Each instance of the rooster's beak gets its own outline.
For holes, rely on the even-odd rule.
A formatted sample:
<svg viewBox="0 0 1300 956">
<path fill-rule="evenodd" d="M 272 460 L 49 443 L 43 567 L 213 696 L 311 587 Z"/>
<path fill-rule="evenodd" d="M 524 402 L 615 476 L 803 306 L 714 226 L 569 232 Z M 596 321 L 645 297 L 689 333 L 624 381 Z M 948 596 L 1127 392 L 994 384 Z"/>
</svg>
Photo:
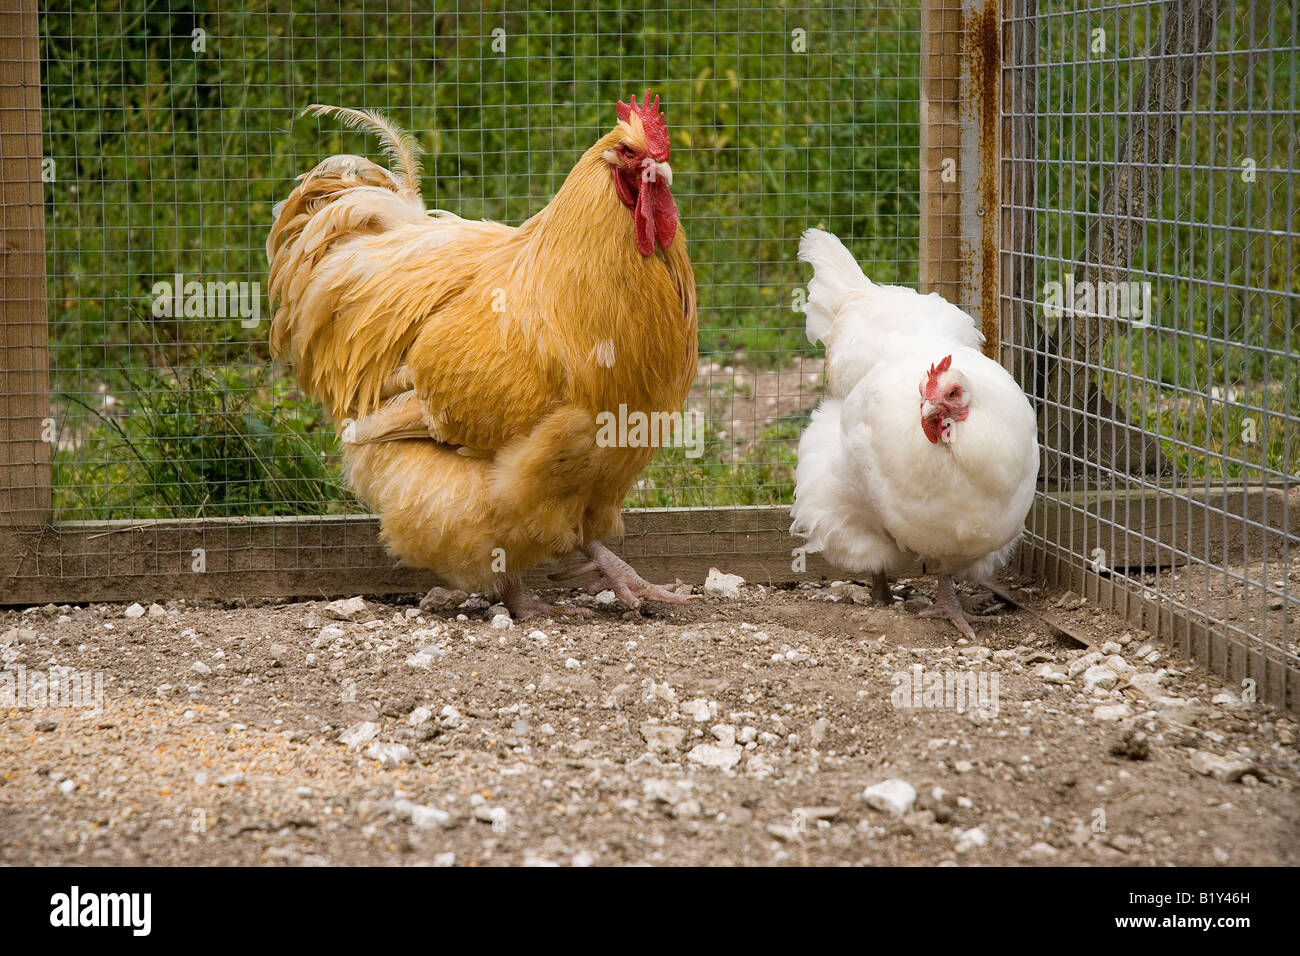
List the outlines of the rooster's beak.
<svg viewBox="0 0 1300 956">
<path fill-rule="evenodd" d="M 657 162 L 647 155 L 642 162 L 642 181 L 661 181 L 670 188 L 673 180 L 673 171 L 668 162 Z"/>
</svg>

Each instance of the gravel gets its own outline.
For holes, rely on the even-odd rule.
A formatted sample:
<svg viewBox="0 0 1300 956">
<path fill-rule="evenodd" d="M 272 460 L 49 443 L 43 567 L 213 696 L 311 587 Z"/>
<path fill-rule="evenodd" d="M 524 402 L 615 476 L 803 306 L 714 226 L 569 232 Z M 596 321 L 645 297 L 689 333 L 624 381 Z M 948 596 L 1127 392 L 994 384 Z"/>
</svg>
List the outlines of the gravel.
<svg viewBox="0 0 1300 956">
<path fill-rule="evenodd" d="M 0 612 L 0 796 L 5 808 L 0 864 L 431 865 L 791 864 L 1054 865 L 1295 865 L 1300 862 L 1299 734 L 1295 720 L 1250 700 L 1143 633 L 1085 603 L 1067 611 L 1056 594 L 1026 596 L 1026 606 L 1066 617 L 1090 648 L 1045 633 L 1037 618 L 1011 610 L 976 622 L 977 642 L 961 644 L 948 624 L 856 602 L 858 581 L 779 591 L 737 584 L 742 600 L 715 595 L 682 607 L 648 606 L 642 615 L 588 601 L 593 619 L 538 619 L 495 630 L 488 600 L 448 591 L 421 609 L 409 600 L 230 604 L 167 602 L 131 618 L 120 604 Z M 64 668 L 102 677 L 103 708 L 55 707 L 17 699 L 17 677 Z M 994 707 L 957 706 L 952 700 L 900 704 L 895 685 L 915 664 L 946 679 L 996 677 Z M 899 582 L 898 596 L 918 596 L 932 581 Z M 1098 666 L 1115 680 L 1084 680 Z"/>
<path fill-rule="evenodd" d="M 915 788 L 905 780 L 897 779 L 890 779 L 866 788 L 863 793 L 863 798 L 870 807 L 877 810 L 899 816 L 906 814 L 913 808 L 917 795 Z"/>
<path fill-rule="evenodd" d="M 738 575 L 725 573 L 716 568 L 710 568 L 704 585 L 703 592 L 707 597 L 718 597 L 730 600 L 735 600 L 741 597 L 740 589 L 745 583 L 745 579 Z"/>
<path fill-rule="evenodd" d="M 744 753 L 743 747 L 728 745 L 699 744 L 690 750 L 686 755 L 688 760 L 704 766 L 728 769 L 739 763 Z"/>
<path fill-rule="evenodd" d="M 1191 757 L 1189 762 L 1191 769 L 1198 773 L 1226 782 L 1236 782 L 1252 769 L 1253 765 L 1251 761 L 1222 756 L 1206 751 L 1196 751 Z"/>
<path fill-rule="evenodd" d="M 379 724 L 372 722 L 361 722 L 350 727 L 338 736 L 338 740 L 346 746 L 353 748 L 357 748 L 375 738 L 381 730 Z"/>
</svg>

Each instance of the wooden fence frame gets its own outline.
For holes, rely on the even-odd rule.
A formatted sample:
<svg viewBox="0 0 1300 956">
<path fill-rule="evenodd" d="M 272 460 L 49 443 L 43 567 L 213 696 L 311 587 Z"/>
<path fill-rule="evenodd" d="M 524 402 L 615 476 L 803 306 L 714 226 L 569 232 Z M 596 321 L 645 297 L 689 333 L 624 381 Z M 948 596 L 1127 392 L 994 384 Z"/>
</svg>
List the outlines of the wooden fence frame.
<svg viewBox="0 0 1300 956">
<path fill-rule="evenodd" d="M 52 509 L 48 341 L 47 337 L 38 6 L 35 0 L 8 0 L 0 14 L 0 284 L 0 412 L 0 604 L 200 598 L 311 597 L 418 592 L 435 583 L 427 572 L 397 566 L 383 551 L 374 517 L 258 518 L 54 523 Z M 921 282 L 965 307 L 982 325 L 988 354 L 1008 361 L 1001 345 L 1003 272 L 1015 282 L 1015 253 L 1032 252 L 1033 231 L 1001 205 L 1006 176 L 1004 148 L 1016 139 L 1001 115 L 1003 98 L 1019 95 L 1006 84 L 1002 11 L 1033 0 L 922 0 Z M 817 555 L 801 556 L 785 507 L 629 511 L 623 551 L 647 578 L 701 581 L 713 565 L 769 586 L 837 576 Z M 1143 594 L 1125 577 L 1110 578 L 1090 569 L 1078 552 L 1027 544 L 1020 552 L 1019 569 L 1057 586 L 1069 587 L 1163 638 L 1231 680 L 1254 676 L 1263 699 L 1300 712 L 1300 671 Z M 1173 542 L 1191 540 L 1228 545 L 1224 507 L 1268 514 L 1270 492 L 1245 489 L 1218 497 L 1158 492 L 1168 518 L 1154 537 L 1121 531 L 1116 568 L 1173 557 Z M 1081 497 L 1047 491 L 1036 500 L 1035 526 L 1064 529 L 1070 542 L 1100 525 L 1121 528 L 1126 509 L 1147 506 L 1130 498 Z"/>
</svg>

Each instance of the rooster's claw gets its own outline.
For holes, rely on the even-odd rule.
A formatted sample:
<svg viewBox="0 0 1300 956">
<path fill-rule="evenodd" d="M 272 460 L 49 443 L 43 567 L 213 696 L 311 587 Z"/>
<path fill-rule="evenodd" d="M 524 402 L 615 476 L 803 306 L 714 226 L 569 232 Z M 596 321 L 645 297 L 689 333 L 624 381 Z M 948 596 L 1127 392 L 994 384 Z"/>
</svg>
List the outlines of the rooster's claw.
<svg viewBox="0 0 1300 956">
<path fill-rule="evenodd" d="M 633 611 L 639 609 L 642 600 L 679 604 L 685 604 L 699 596 L 681 594 L 669 588 L 647 582 L 629 565 L 598 541 L 584 543 L 583 550 L 591 559 L 590 563 L 564 575 L 575 576 L 592 571 L 599 572 L 598 580 L 586 588 L 592 594 L 610 589 L 622 604 Z"/>
</svg>

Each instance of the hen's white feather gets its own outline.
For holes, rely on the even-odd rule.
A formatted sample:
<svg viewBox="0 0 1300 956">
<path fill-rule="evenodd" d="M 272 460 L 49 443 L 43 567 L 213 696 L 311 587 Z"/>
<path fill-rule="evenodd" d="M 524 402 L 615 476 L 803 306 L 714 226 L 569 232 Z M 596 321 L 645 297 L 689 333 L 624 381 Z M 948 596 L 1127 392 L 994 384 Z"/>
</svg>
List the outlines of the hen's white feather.
<svg viewBox="0 0 1300 956">
<path fill-rule="evenodd" d="M 835 565 L 863 572 L 893 572 L 913 562 L 917 556 L 901 549 L 883 529 L 880 517 L 851 469 L 851 460 L 843 454 L 841 427 L 841 401 L 828 399 L 815 411 L 799 445 L 792 533 L 806 539 L 805 550 L 811 553 L 821 552 Z"/>
<path fill-rule="evenodd" d="M 890 349 L 923 339 L 941 340 L 980 349 L 985 339 L 971 317 L 936 293 L 922 295 L 906 287 L 875 284 L 868 279 L 839 238 L 823 230 L 809 229 L 804 233 L 799 246 L 799 258 L 815 267 L 805 311 L 806 333 L 810 341 L 823 341 L 827 351 L 827 384 L 832 395 L 843 398 Z"/>
<path fill-rule="evenodd" d="M 1009 373 L 979 351 L 984 339 L 970 316 L 936 294 L 921 295 L 908 288 L 871 284 L 836 236 L 810 229 L 800 244 L 800 257 L 814 266 L 807 311 L 809 337 L 826 342 L 828 385 L 831 395 L 815 413 L 800 442 L 793 530 L 835 565 L 854 572 L 897 571 L 919 557 L 932 570 L 977 579 L 991 572 L 1011 554 L 1032 501 L 1038 467 L 1035 415 L 1028 401 Z M 919 386 L 929 367 L 951 354 L 953 370 L 962 377 L 969 399 L 968 418 L 952 425 L 951 440 L 931 443 L 921 428 Z"/>
</svg>

